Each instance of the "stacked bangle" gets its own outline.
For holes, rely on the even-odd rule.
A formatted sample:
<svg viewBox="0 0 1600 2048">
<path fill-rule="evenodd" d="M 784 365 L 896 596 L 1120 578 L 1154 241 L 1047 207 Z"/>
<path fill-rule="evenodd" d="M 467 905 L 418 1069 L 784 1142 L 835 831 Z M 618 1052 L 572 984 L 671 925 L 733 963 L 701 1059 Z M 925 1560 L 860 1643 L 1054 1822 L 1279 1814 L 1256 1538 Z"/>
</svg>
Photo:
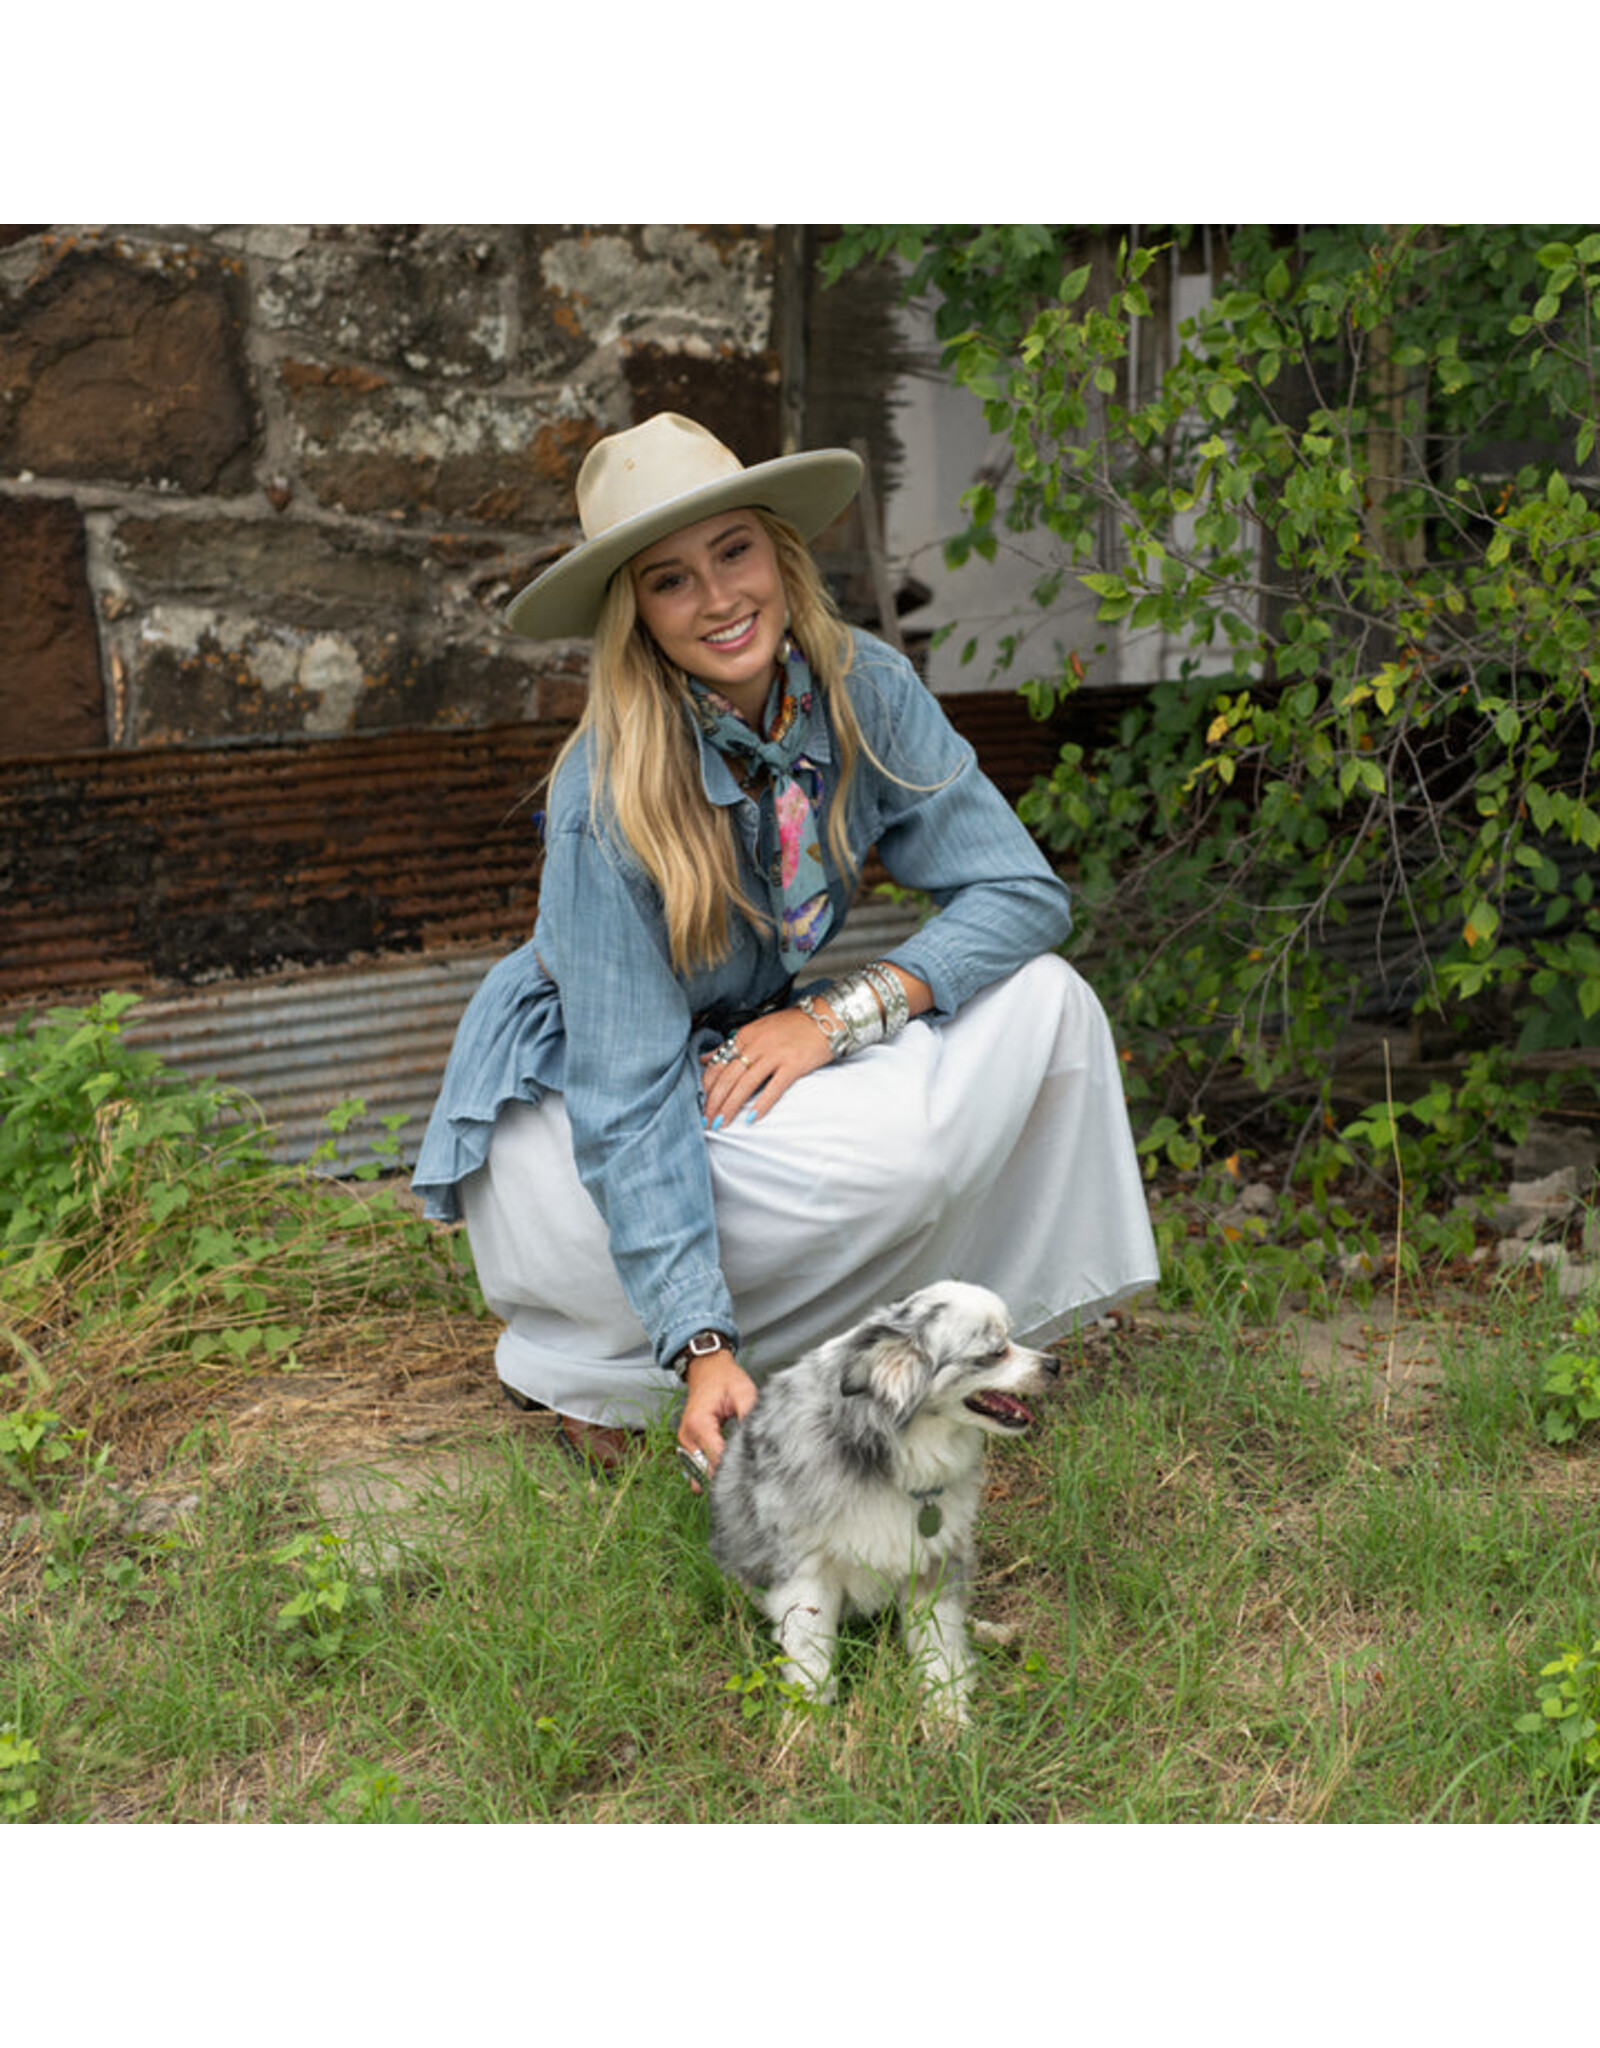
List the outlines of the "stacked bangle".
<svg viewBox="0 0 1600 2048">
<path fill-rule="evenodd" d="M 909 1019 L 909 1005 L 904 986 L 898 976 L 881 963 L 870 963 L 863 971 L 868 982 L 879 998 L 884 1018 L 883 1037 L 894 1037 Z"/>
<path fill-rule="evenodd" d="M 831 1059 L 835 1061 L 845 1056 L 851 1049 L 849 1033 L 842 1025 L 829 1026 L 817 1009 L 815 999 L 809 994 L 799 998 L 798 1007 L 813 1021 L 828 1040 Z"/>
<path fill-rule="evenodd" d="M 882 962 L 875 962 L 828 985 L 817 997 L 807 995 L 799 998 L 799 1005 L 828 1039 L 831 1059 L 837 1060 L 897 1034 L 909 1019 L 909 1004 L 903 984 Z M 818 999 L 826 1003 L 836 1022 L 831 1028 L 815 1008 Z"/>
</svg>

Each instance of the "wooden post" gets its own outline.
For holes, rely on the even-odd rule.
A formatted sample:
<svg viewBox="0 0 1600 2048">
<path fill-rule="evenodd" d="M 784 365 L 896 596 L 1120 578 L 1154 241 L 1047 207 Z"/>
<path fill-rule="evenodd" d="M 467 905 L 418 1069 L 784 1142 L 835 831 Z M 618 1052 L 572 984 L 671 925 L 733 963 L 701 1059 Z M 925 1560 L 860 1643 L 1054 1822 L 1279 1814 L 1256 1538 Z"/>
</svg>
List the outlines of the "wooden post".
<svg viewBox="0 0 1600 2048">
<path fill-rule="evenodd" d="M 880 524 L 868 442 L 858 437 L 851 445 L 863 464 L 863 482 L 856 501 L 878 617 L 880 636 L 902 654 L 904 649 Z"/>
<path fill-rule="evenodd" d="M 788 455 L 804 450 L 806 431 L 807 342 L 807 309 L 811 272 L 810 233 L 805 225 L 780 225 L 775 232 L 773 341 L 779 367 L 779 454 Z"/>
</svg>

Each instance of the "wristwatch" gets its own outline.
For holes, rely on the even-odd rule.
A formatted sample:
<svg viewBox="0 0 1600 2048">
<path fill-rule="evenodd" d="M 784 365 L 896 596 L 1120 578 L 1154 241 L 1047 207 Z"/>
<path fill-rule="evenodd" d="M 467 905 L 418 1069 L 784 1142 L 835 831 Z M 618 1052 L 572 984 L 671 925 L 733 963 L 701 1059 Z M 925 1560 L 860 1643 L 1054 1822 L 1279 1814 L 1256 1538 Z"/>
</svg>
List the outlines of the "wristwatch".
<svg viewBox="0 0 1600 2048">
<path fill-rule="evenodd" d="M 671 1361 L 672 1369 L 680 1380 L 687 1384 L 689 1369 L 694 1359 L 711 1355 L 720 1350 L 726 1349 L 732 1352 L 734 1348 L 732 1341 L 724 1332 L 708 1328 L 695 1333 Z"/>
</svg>

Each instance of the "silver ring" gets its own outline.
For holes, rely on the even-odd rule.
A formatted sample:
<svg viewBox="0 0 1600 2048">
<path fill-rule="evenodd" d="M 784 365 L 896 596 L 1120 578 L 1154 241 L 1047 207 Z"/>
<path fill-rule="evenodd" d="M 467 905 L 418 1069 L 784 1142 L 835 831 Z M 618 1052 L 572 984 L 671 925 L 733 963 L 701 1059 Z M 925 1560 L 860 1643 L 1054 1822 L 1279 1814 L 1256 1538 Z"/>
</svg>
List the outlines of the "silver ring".
<svg viewBox="0 0 1600 2048">
<path fill-rule="evenodd" d="M 720 1043 L 710 1056 L 710 1063 L 720 1065 L 730 1064 L 736 1057 L 741 1057 L 734 1039 L 730 1038 Z"/>
<path fill-rule="evenodd" d="M 693 1479 L 710 1477 L 709 1462 L 704 1451 L 698 1448 L 691 1451 L 679 1447 L 677 1454 L 679 1462 L 688 1477 Z"/>
</svg>

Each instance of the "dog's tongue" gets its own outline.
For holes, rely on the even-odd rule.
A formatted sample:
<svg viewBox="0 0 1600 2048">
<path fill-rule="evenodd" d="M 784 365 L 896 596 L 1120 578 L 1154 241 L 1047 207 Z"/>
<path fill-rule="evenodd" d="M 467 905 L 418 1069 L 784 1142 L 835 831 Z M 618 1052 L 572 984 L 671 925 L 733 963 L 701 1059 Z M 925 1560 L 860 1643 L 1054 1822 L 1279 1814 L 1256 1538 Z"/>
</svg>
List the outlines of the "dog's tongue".
<svg viewBox="0 0 1600 2048">
<path fill-rule="evenodd" d="M 966 1406 L 988 1415 L 1010 1427 L 1023 1428 L 1030 1426 L 1033 1420 L 1032 1414 L 1022 1402 L 1007 1394 L 993 1389 L 986 1389 L 968 1398 Z"/>
</svg>

